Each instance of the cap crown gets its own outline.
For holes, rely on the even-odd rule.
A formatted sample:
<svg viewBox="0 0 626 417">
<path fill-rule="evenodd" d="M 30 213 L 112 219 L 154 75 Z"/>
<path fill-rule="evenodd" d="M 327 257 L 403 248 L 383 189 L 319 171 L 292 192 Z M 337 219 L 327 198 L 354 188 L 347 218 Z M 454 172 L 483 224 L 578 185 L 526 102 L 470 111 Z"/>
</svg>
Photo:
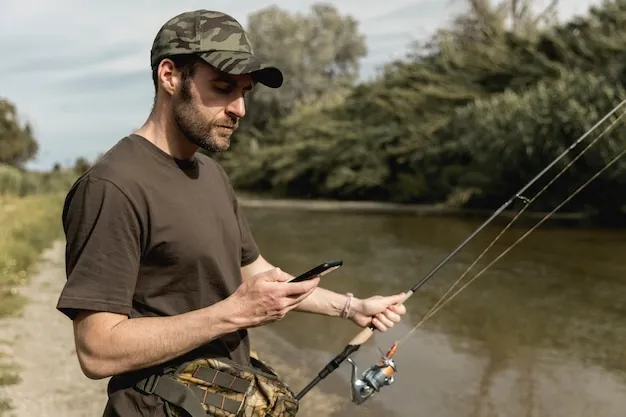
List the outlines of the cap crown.
<svg viewBox="0 0 626 417">
<path fill-rule="evenodd" d="M 214 51 L 225 51 L 242 52 L 253 54 L 253 47 L 245 31 L 238 21 L 225 13 L 201 9 L 180 14 L 167 21 L 158 32 L 154 40 L 151 52 L 151 66 L 156 66 L 165 57 L 172 55 L 196 53 Z"/>
</svg>

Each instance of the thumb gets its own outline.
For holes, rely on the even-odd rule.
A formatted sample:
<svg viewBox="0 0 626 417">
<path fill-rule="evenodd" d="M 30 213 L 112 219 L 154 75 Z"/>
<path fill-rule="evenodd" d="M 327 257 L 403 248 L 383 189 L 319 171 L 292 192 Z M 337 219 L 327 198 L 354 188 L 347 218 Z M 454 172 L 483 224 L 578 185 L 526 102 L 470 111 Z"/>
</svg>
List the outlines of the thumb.
<svg viewBox="0 0 626 417">
<path fill-rule="evenodd" d="M 285 273 L 278 267 L 275 268 L 269 271 L 268 278 L 269 281 L 282 282 L 284 282 L 290 279 L 291 277 L 289 274 Z"/>
<path fill-rule="evenodd" d="M 399 304 L 403 302 L 407 295 L 403 292 L 398 294 L 390 296 L 385 297 L 385 302 L 389 305 Z"/>
</svg>

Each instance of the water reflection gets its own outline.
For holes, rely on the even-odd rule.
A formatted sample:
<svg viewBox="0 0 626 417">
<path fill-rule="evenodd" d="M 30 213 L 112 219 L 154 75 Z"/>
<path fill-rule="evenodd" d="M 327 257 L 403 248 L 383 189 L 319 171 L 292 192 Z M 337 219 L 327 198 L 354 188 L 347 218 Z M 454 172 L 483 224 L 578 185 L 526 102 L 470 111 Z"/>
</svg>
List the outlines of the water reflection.
<svg viewBox="0 0 626 417">
<path fill-rule="evenodd" d="M 626 359 L 622 345 L 626 340 L 626 264 L 623 260 L 626 244 L 625 233 L 606 230 L 563 230 L 547 226 L 538 230 L 497 263 L 431 319 L 403 345 L 397 357 L 401 370 L 394 386 L 381 393 L 372 404 L 386 404 L 387 415 L 408 416 L 424 415 L 451 416 L 622 416 L 626 405 Z M 250 222 L 264 256 L 295 275 L 326 259 L 344 259 L 344 267 L 323 278 L 325 287 L 340 292 L 351 291 L 362 297 L 400 292 L 412 286 L 477 227 L 480 221 L 429 217 L 366 215 L 246 209 Z M 413 326 L 472 262 L 500 229 L 495 226 L 482 234 L 446 266 L 408 302 L 408 317 L 391 332 L 376 335 L 374 341 L 357 354 L 356 359 L 365 366 L 376 360 L 378 347 L 384 350 Z M 322 364 L 336 354 L 358 330 L 350 323 L 324 317 L 296 314 L 270 327 L 286 342 L 298 349 L 293 354 L 311 357 L 310 378 L 317 372 L 314 363 Z M 520 228 L 510 231 L 470 273 L 468 279 L 528 229 Z M 369 405 L 363 405 L 341 415 L 356 415 Z M 349 372 L 346 364 L 338 372 L 345 380 Z"/>
</svg>

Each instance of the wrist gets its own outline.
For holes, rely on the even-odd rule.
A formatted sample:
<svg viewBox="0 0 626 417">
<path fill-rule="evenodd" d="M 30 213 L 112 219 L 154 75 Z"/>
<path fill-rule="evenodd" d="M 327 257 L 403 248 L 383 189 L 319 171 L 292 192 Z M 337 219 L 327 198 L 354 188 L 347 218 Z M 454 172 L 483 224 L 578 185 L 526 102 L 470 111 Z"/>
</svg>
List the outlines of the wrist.
<svg viewBox="0 0 626 417">
<path fill-rule="evenodd" d="M 351 319 L 356 315 L 362 313 L 363 309 L 363 300 L 359 298 L 354 297 L 352 301 L 352 305 L 349 317 L 347 317 Z"/>
<path fill-rule="evenodd" d="M 347 293 L 344 304 L 340 313 L 340 317 L 346 319 L 351 319 L 360 309 L 362 301 L 356 297 L 351 293 Z"/>
<path fill-rule="evenodd" d="M 251 325 L 243 314 L 244 310 L 241 302 L 233 297 L 231 296 L 207 308 L 206 311 L 207 315 L 214 321 L 220 323 L 219 327 L 223 327 L 226 334 L 235 332 L 244 328 L 251 327 Z"/>
</svg>

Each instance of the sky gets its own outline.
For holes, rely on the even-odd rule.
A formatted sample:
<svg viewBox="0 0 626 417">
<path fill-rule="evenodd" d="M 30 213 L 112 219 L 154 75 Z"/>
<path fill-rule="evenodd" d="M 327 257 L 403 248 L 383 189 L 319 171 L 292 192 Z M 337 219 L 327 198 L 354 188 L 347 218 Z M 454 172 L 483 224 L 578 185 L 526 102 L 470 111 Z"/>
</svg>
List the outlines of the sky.
<svg viewBox="0 0 626 417">
<path fill-rule="evenodd" d="M 289 11 L 306 12 L 315 1 L 279 0 L 272 2 L 252 0 L 227 1 L 167 0 L 0 0 L 0 96 L 8 99 L 16 105 L 20 118 L 31 124 L 40 147 L 37 157 L 26 167 L 36 170 L 48 170 L 57 162 L 69 167 L 81 155 L 91 161 L 126 135 L 143 124 L 152 106 L 153 89 L 149 65 L 149 52 L 155 34 L 166 20 L 183 11 L 204 8 L 223 11 L 233 16 L 246 26 L 248 14 L 273 4 Z M 404 56 L 409 43 L 416 39 L 423 39 L 448 20 L 455 9 L 454 0 L 336 0 L 331 2 L 344 14 L 349 14 L 359 21 L 359 29 L 366 37 L 368 55 L 361 62 L 361 79 L 368 79 L 387 61 Z M 559 15 L 562 20 L 583 12 L 600 0 L 561 0 Z"/>
</svg>

